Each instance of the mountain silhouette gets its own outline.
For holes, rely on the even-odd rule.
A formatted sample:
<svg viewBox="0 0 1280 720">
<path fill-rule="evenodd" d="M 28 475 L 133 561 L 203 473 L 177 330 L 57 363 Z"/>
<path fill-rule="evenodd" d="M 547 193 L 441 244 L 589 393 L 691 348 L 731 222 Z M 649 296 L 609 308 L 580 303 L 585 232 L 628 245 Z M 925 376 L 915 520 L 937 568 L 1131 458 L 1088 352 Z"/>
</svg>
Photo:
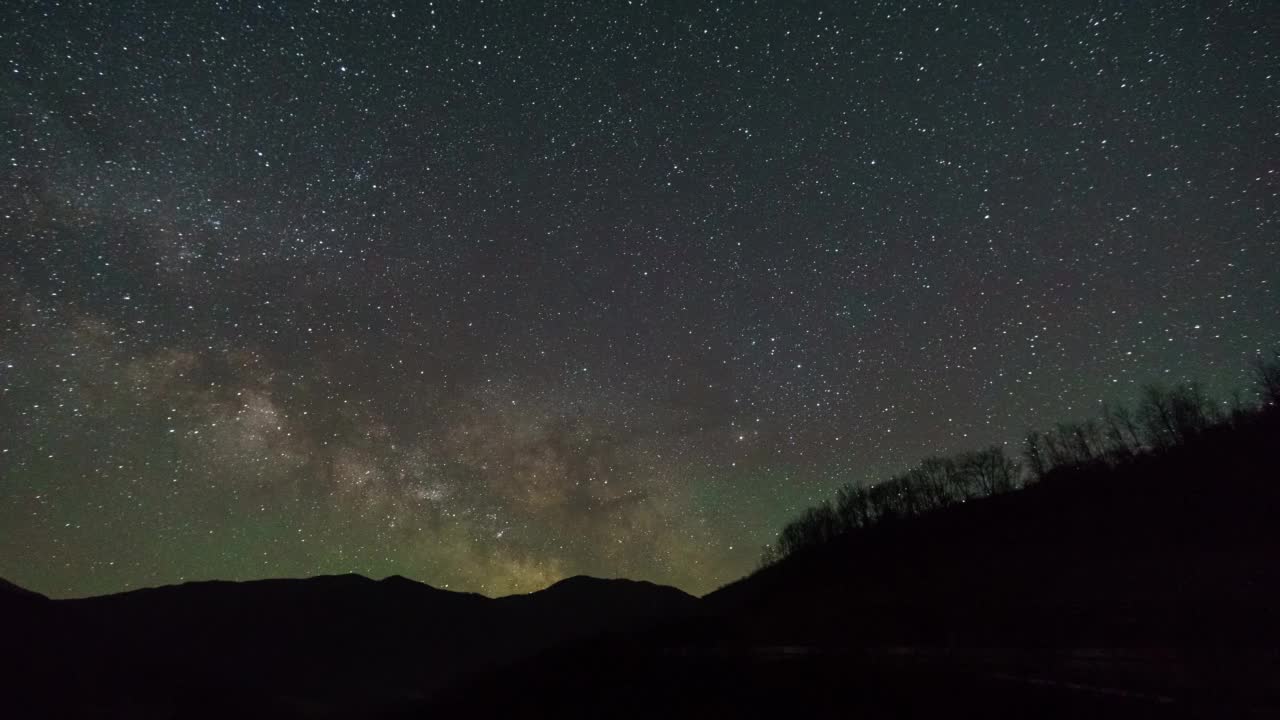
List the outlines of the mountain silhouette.
<svg viewBox="0 0 1280 720">
<path fill-rule="evenodd" d="M 673 588 L 632 581 L 572 578 L 539 592 L 496 599 L 439 589 L 398 576 L 376 581 L 356 574 L 294 580 L 210 581 L 144 589 L 106 596 L 54 601 L 6 582 L 0 589 L 6 635 L 14 640 L 8 649 L 6 675 L 26 709 L 72 714 L 92 708 L 110 715 L 140 708 L 191 715 L 246 711 L 309 715 L 320 712 L 358 715 L 417 702 L 463 677 L 531 656 L 547 648 L 595 634 L 648 625 L 695 612 L 697 599 Z"/>
<path fill-rule="evenodd" d="M 235 582 L 195 582 L 82 599 L 53 600 L 0 580 L 0 679 L 5 717 L 322 717 L 553 716 L 557 717 L 754 716 L 771 707 L 810 717 L 901 717 L 970 714 L 986 717 L 1280 717 L 1280 522 L 1280 496 L 1275 449 L 1280 433 L 1280 403 L 1199 429 L 1157 450 L 1062 464 L 1025 487 L 837 533 L 792 552 L 701 599 L 649 582 L 576 576 L 534 593 L 496 598 L 442 590 L 397 575 L 378 581 L 357 575 Z"/>
</svg>

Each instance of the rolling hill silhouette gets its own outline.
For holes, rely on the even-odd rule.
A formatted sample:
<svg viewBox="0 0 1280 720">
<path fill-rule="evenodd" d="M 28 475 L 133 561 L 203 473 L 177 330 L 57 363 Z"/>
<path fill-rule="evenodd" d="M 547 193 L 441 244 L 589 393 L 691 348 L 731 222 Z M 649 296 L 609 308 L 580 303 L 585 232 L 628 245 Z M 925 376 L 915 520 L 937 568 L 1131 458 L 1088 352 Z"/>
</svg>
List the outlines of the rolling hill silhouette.
<svg viewBox="0 0 1280 720">
<path fill-rule="evenodd" d="M 644 627 L 693 612 L 698 600 L 674 588 L 624 580 L 573 577 L 539 592 L 496 599 L 437 589 L 396 575 L 377 582 L 356 574 L 305 579 L 238 582 L 196 582 L 82 599 L 53 601 L 7 583 L 0 590 L 7 646 L 5 675 L 22 707 L 29 711 L 73 714 L 91 709 L 124 716 L 136 712 L 185 717 L 250 712 L 304 716 L 342 714 L 358 715 L 417 702 L 460 678 L 534 655 L 552 645 L 624 627 Z"/>
</svg>

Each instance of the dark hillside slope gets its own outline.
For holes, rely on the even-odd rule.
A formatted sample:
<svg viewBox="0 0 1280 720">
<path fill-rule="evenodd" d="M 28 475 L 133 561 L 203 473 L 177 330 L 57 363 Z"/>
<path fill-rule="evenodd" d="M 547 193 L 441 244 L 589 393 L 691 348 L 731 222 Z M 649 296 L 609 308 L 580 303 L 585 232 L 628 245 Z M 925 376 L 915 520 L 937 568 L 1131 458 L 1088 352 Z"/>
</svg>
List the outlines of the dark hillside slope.
<svg viewBox="0 0 1280 720">
<path fill-rule="evenodd" d="M 515 713 L 565 717 L 756 716 L 765 708 L 785 707 L 789 714 L 822 717 L 1180 717 L 1280 717 L 1280 710 L 1280 514 L 1280 422 L 1274 411 L 1212 430 L 1168 452 L 1144 455 L 1117 467 L 1097 465 L 1057 471 L 1030 487 L 846 535 L 827 545 L 800 552 L 704 598 L 700 616 L 658 630 L 565 648 L 445 693 L 412 717 L 462 711 L 492 716 Z"/>
<path fill-rule="evenodd" d="M 853 533 L 829 545 L 799 554 L 707 596 L 711 611 L 733 620 L 755 639 L 793 643 L 973 645 L 1078 647 L 1095 646 L 1231 646 L 1280 647 L 1280 609 L 1272 602 L 1280 588 L 1280 417 L 1272 411 L 1238 428 L 1221 427 L 1166 452 L 1143 456 L 1121 467 L 1078 467 L 1056 472 L 1024 490 L 970 502 L 919 518 Z"/>
</svg>

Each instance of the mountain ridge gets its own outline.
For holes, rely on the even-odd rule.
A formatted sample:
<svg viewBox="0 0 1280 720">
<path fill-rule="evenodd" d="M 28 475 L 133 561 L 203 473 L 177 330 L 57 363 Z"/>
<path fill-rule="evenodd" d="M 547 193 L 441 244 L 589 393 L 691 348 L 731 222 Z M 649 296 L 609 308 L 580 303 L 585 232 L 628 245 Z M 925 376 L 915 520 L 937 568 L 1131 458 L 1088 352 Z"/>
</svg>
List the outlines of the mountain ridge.
<svg viewBox="0 0 1280 720">
<path fill-rule="evenodd" d="M 495 600 L 516 597 L 526 597 L 559 588 L 572 587 L 615 587 L 648 588 L 672 591 L 693 599 L 700 597 L 675 586 L 650 581 L 619 577 L 603 577 L 581 574 L 565 577 L 541 588 L 524 593 L 512 593 L 493 596 L 473 591 L 457 590 L 434 585 L 399 574 L 392 574 L 378 579 L 358 573 L 323 573 L 314 576 L 255 578 L 244 580 L 210 579 L 190 580 L 132 588 L 102 594 L 68 597 L 55 597 L 44 595 L 0 576 L 0 594 L 10 593 L 41 598 L 54 602 L 71 602 L 182 588 L 215 588 L 231 586 L 251 586 L 259 584 L 298 583 L 327 583 L 342 582 L 380 584 L 422 588 L 449 594 Z"/>
<path fill-rule="evenodd" d="M 63 701 L 58 713 L 72 715 L 113 702 L 126 704 L 141 696 L 157 707 L 186 707 L 205 702 L 216 687 L 227 709 L 266 708 L 287 716 L 293 711 L 276 706 L 282 698 L 309 698 L 308 702 L 358 715 L 421 700 L 461 678 L 536 656 L 552 647 L 603 634 L 643 628 L 696 611 L 698 600 L 677 589 L 648 583 L 596 578 L 571 578 L 533 593 L 496 598 L 438 588 L 395 574 L 378 580 L 355 574 L 239 581 L 201 580 L 82 598 L 51 600 L 4 580 L 0 585 L 0 630 L 9 642 L 0 673 L 12 686 L 20 707 L 34 712 Z M 76 697 L 90 705 L 75 706 Z"/>
</svg>

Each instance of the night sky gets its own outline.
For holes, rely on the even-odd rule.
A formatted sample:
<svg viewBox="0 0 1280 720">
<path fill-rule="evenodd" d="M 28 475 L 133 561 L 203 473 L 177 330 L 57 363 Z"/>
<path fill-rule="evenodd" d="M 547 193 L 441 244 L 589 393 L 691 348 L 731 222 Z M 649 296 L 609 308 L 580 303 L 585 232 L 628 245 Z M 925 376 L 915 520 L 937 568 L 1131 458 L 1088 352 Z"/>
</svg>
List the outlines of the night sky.
<svg viewBox="0 0 1280 720">
<path fill-rule="evenodd" d="M 573 573 L 650 579 L 701 594 L 746 573 L 787 518 L 847 482 L 873 482 L 931 455 L 1008 442 L 1013 453 L 1025 429 L 1092 415 L 1101 402 L 1130 402 L 1144 382 L 1201 379 L 1218 397 L 1247 386 L 1250 359 L 1280 344 L 1280 157 L 1277 10 L 1271 2 L 816 3 L 476 2 L 456 3 L 3 3 L 0 27 L 0 576 L 53 596 L 87 595 L 194 579 L 398 573 L 438 586 L 494 594 L 531 591 Z"/>
</svg>

